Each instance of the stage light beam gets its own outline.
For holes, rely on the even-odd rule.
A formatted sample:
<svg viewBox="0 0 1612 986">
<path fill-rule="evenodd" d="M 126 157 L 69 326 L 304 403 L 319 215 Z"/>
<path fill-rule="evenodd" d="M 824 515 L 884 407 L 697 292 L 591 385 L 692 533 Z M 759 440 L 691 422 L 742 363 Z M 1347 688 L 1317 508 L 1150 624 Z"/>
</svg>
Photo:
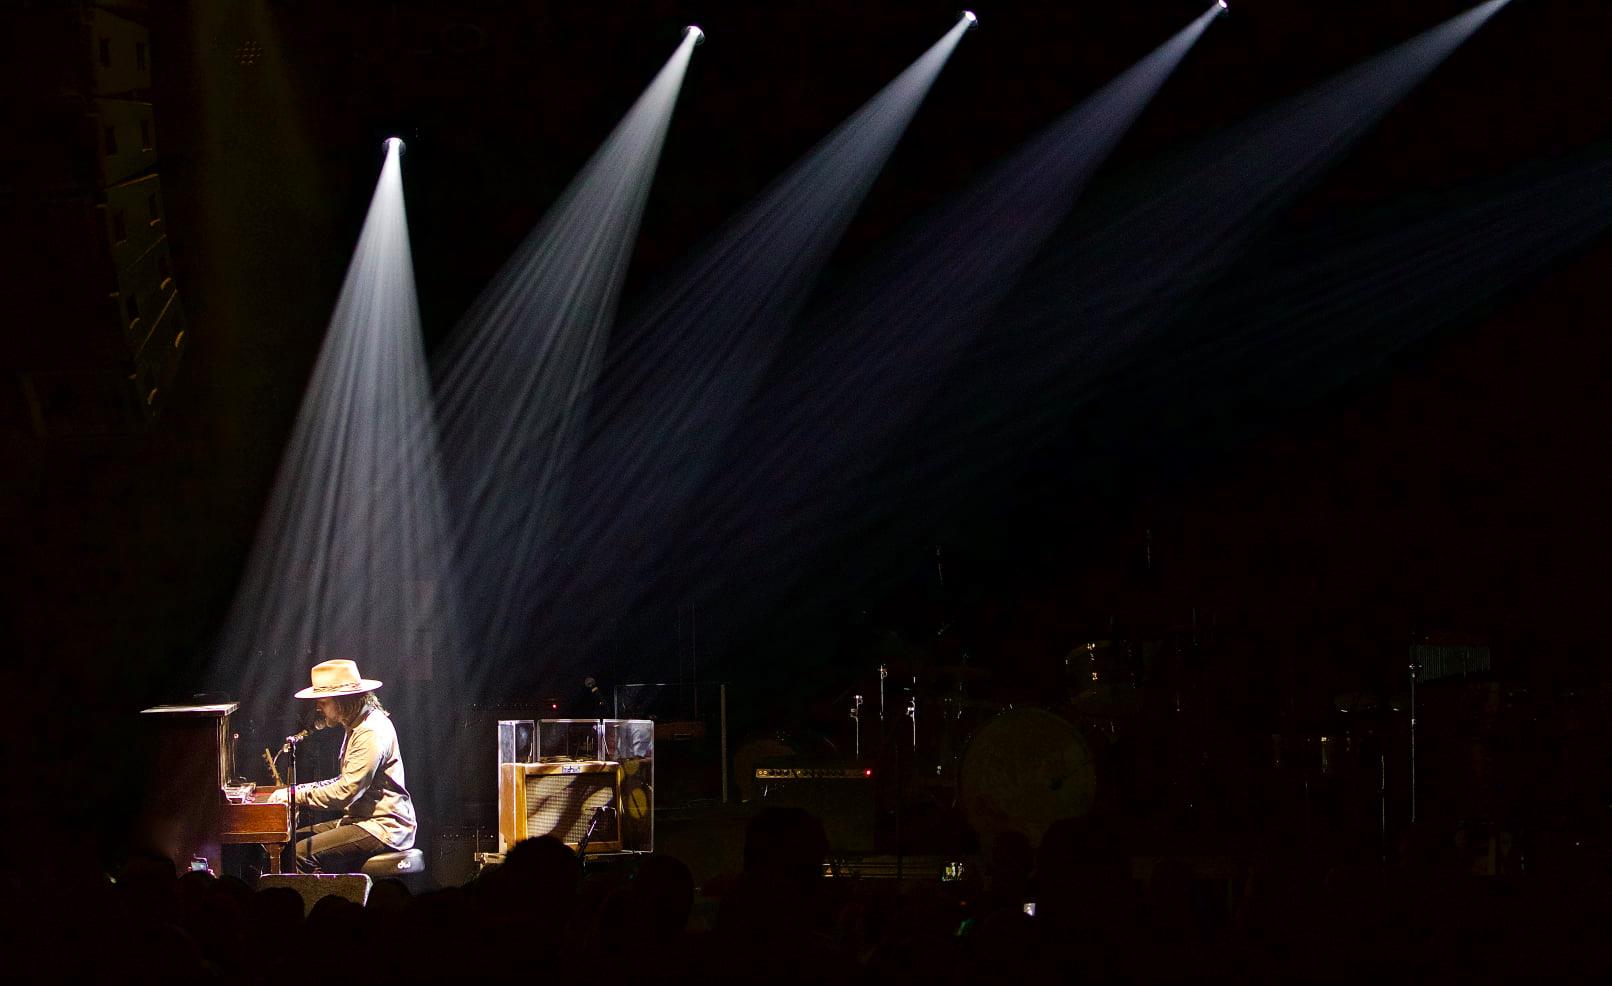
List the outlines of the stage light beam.
<svg viewBox="0 0 1612 986">
<path fill-rule="evenodd" d="M 1065 433 L 1079 394 L 1141 342 L 1172 323 L 1194 292 L 1221 275 L 1233 255 L 1278 211 L 1317 180 L 1393 108 L 1510 1 L 1488 0 L 1259 114 L 1165 165 L 1146 179 L 1147 193 L 1129 200 L 1116 197 L 1111 208 L 1098 213 L 1024 275 L 1017 289 L 1017 306 L 998 315 L 1000 324 L 1015 326 L 990 337 L 991 349 L 975 359 L 980 371 L 955 385 L 931 413 L 948 421 L 928 430 L 925 451 L 909 456 L 896 485 L 932 491 L 943 480 L 955 491 L 1004 466 L 1003 456 L 1020 456 L 1037 442 Z M 1001 407 L 994 394 L 1037 394 L 1037 401 L 1006 413 L 981 414 L 977 409 Z M 1193 229 L 1192 237 L 1176 237 L 1174 230 Z M 954 452 L 969 449 L 967 460 Z"/>
<path fill-rule="evenodd" d="M 972 30 L 978 26 L 978 18 L 976 14 L 970 10 L 963 10 L 959 17 L 968 24 L 967 30 Z"/>
<path fill-rule="evenodd" d="M 861 488 L 908 422 L 947 379 L 945 369 L 962 358 L 1012 285 L 1073 207 L 1087 183 L 1219 13 L 1212 5 L 1163 44 L 1061 118 L 938 213 L 910 231 L 886 258 L 869 266 L 812 315 L 801 337 L 816 341 L 791 353 L 787 369 L 752 403 L 752 413 L 729 440 L 728 457 L 702 491 L 696 531 L 664 552 L 663 571 L 675 564 L 681 586 L 730 598 L 738 591 L 753 591 L 758 611 L 770 605 L 762 595 L 792 584 L 782 573 L 817 546 L 812 531 L 836 528 L 845 490 Z M 741 572 L 756 582 L 737 591 L 731 577 Z M 740 558 L 714 546 L 744 544 Z"/>
<path fill-rule="evenodd" d="M 821 270 L 906 127 L 969 25 L 960 17 L 921 56 L 819 144 L 726 228 L 662 297 L 624 330 L 589 402 L 589 441 L 567 473 L 564 508 L 554 513 L 542 542 L 515 545 L 531 559 L 513 567 L 506 594 L 543 624 L 526 630 L 528 640 L 591 640 L 611 627 L 575 618 L 587 612 L 622 611 L 637 597 L 661 556 L 663 520 L 684 508 L 709 477 L 718 441 L 733 430 Z"/>
<path fill-rule="evenodd" d="M 240 585 L 215 649 L 208 688 L 241 699 L 243 750 L 295 727 L 298 710 L 284 701 L 311 664 L 332 653 L 353 657 L 385 681 L 407 745 L 440 750 L 449 739 L 440 726 L 458 692 L 457 592 L 451 583 L 451 553 L 431 407 L 431 392 L 415 288 L 401 168 L 402 140 L 384 139 L 385 159 L 335 304 Z M 410 789 L 421 806 L 447 804 L 453 777 L 428 761 Z"/>
<path fill-rule="evenodd" d="M 685 28 L 684 34 L 685 38 L 692 36 L 694 45 L 697 46 L 703 43 L 705 39 L 705 34 L 701 28 L 695 25 L 690 25 Z"/>
<path fill-rule="evenodd" d="M 690 24 L 670 58 L 614 130 L 480 296 L 438 355 L 437 420 L 440 429 L 447 489 L 453 503 L 458 576 L 465 588 L 464 634 L 476 644 L 465 673 L 472 684 L 487 680 L 506 639 L 523 627 L 528 596 L 521 581 L 534 569 L 582 432 L 586 404 L 615 321 L 616 306 L 647 196 L 700 30 Z"/>
</svg>

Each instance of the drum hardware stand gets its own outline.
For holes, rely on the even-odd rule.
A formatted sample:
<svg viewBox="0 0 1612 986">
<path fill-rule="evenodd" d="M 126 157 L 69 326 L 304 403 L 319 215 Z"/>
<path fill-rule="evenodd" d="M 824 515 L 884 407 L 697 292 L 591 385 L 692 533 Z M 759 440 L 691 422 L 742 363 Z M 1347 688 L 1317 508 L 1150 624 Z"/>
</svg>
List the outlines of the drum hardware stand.
<svg viewBox="0 0 1612 986">
<path fill-rule="evenodd" d="M 888 743 L 893 768 L 891 776 L 894 781 L 892 786 L 894 793 L 893 833 L 896 862 L 896 877 L 898 888 L 902 879 L 904 852 L 902 826 L 903 785 L 901 777 L 900 743 Z M 887 741 L 887 734 L 881 734 L 881 748 Z M 882 673 L 885 669 L 881 665 L 881 694 L 883 685 Z"/>
<path fill-rule="evenodd" d="M 1416 824 L 1417 812 L 1417 766 L 1416 733 L 1417 722 L 1416 709 L 1416 686 L 1419 668 L 1418 664 L 1413 660 L 1409 666 L 1409 819 L 1412 826 Z"/>
<path fill-rule="evenodd" d="M 861 737 L 860 728 L 861 708 L 863 704 L 863 695 L 857 694 L 853 696 L 853 701 L 849 717 L 853 720 L 855 757 L 859 762 L 861 759 Z"/>
<path fill-rule="evenodd" d="M 912 744 L 915 755 L 916 753 L 918 741 L 918 707 L 916 691 L 914 691 L 909 698 L 906 714 L 910 719 L 912 724 Z"/>
<path fill-rule="evenodd" d="M 889 670 L 887 664 L 881 664 L 878 669 L 879 675 L 879 718 L 882 723 L 886 718 L 886 681 L 888 677 Z"/>
<path fill-rule="evenodd" d="M 1302 782 L 1303 798 L 1303 820 L 1304 842 L 1307 849 L 1313 848 L 1311 844 L 1312 840 L 1312 826 L 1311 779 L 1308 774 L 1308 768 L 1300 767 L 1304 774 Z"/>
<path fill-rule="evenodd" d="M 727 700 L 727 683 L 722 683 L 719 687 L 718 693 L 719 703 L 719 746 L 723 768 L 721 772 L 721 802 L 724 806 L 729 803 L 729 782 L 728 735 Z"/>
<path fill-rule="evenodd" d="M 1387 786 L 1386 754 L 1379 751 L 1379 792 L 1378 790 L 1380 852 L 1382 865 L 1386 868 L 1388 860 Z"/>
</svg>

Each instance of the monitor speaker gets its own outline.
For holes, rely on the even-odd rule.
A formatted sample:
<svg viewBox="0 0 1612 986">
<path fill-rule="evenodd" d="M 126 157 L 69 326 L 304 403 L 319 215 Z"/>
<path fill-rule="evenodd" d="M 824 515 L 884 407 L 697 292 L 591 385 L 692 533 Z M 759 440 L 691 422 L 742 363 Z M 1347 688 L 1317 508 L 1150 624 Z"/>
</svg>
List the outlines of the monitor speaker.
<svg viewBox="0 0 1612 986">
<path fill-rule="evenodd" d="M 340 897 L 362 906 L 366 903 L 372 883 L 369 875 L 359 874 L 266 874 L 259 877 L 256 886 L 258 890 L 280 887 L 286 887 L 295 891 L 302 897 L 305 917 L 317 902 L 327 896 Z"/>
</svg>

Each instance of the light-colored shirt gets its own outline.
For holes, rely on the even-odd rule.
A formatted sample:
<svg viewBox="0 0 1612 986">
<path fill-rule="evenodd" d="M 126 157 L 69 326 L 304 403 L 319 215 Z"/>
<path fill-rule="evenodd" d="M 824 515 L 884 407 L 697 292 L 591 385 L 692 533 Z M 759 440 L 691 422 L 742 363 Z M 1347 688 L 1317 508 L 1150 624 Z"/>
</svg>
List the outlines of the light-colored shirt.
<svg viewBox="0 0 1612 986">
<path fill-rule="evenodd" d="M 340 757 L 341 771 L 339 777 L 296 787 L 296 801 L 301 806 L 344 811 L 339 824 L 356 824 L 393 850 L 410 849 L 414 844 L 417 824 L 411 798 L 406 788 L 404 770 L 395 728 L 386 713 L 371 709 L 345 733 Z"/>
</svg>

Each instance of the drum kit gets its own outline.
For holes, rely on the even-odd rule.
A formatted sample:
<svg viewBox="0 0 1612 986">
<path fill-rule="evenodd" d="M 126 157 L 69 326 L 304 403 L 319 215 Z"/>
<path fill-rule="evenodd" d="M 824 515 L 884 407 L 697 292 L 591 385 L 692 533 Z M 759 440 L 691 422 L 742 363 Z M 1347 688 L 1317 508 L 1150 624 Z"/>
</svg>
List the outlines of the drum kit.
<svg viewBox="0 0 1612 986">
<path fill-rule="evenodd" d="M 1491 675 L 1486 647 L 1414 647 L 1398 682 L 1383 668 L 1360 677 L 1381 687 L 1331 693 L 1318 674 L 1307 680 L 1292 657 L 1284 674 L 1279 657 L 1262 663 L 1236 657 L 1194 608 L 1190 620 L 1135 622 L 1129 630 L 1109 627 L 1033 654 L 1014 644 L 976 661 L 972 644 L 936 603 L 920 629 L 883 630 L 857 679 L 834 702 L 843 715 L 830 743 L 876 771 L 883 812 L 896 814 L 897 843 L 912 830 L 900 817 L 946 816 L 947 832 L 970 831 L 985 845 L 1013 832 L 1038 845 L 1052 822 L 1091 815 L 1164 834 L 1259 833 L 1316 841 L 1333 837 L 1359 846 L 1375 840 L 1386 856 L 1394 836 L 1412 826 L 1516 815 L 1518 780 L 1530 773 L 1521 752 L 1534 750 L 1535 723 L 1545 718 L 1522 689 L 1502 687 Z"/>
<path fill-rule="evenodd" d="M 900 789 L 891 796 L 909 806 L 918 800 L 954 812 L 986 844 L 1011 831 L 1037 844 L 1053 821 L 1114 812 L 1135 824 L 1199 825 L 1216 812 L 1248 811 L 1282 825 L 1309 826 L 1309 820 L 1350 816 L 1350 824 L 1377 828 L 1386 815 L 1385 759 L 1393 755 L 1387 743 L 1401 712 L 1367 694 L 1339 695 L 1338 707 L 1301 724 L 1273 716 L 1269 729 L 1244 721 L 1213 690 L 1234 687 L 1209 678 L 1194 630 L 1183 629 L 1141 639 L 1114 637 L 1079 640 L 1034 677 L 1038 687 L 1014 686 L 970 657 L 968 648 L 954 646 L 943 657 L 917 646 L 884 658 L 847 696 L 848 747 L 860 761 L 877 762 Z"/>
<path fill-rule="evenodd" d="M 1406 679 L 1376 681 L 1393 695 L 1355 689 L 1328 697 L 1291 664 L 1236 659 L 1195 607 L 1176 622 L 1159 619 L 1159 606 L 1127 628 L 1119 621 L 1034 655 L 1016 643 L 976 661 L 971 639 L 951 618 L 949 589 L 938 549 L 928 612 L 903 633 L 885 627 L 855 682 L 833 701 L 848 700 L 831 743 L 876 770 L 884 810 L 898 817 L 903 811 L 948 817 L 955 830 L 969 830 L 985 844 L 1013 832 L 1037 845 L 1052 822 L 1091 815 L 1164 833 L 1260 832 L 1305 838 L 1377 838 L 1386 853 L 1392 831 L 1417 823 L 1419 789 L 1465 817 L 1492 816 L 1499 811 L 1483 793 L 1503 787 L 1490 774 L 1491 751 L 1513 746 L 1504 710 L 1515 706 L 1497 686 L 1479 692 L 1489 667 L 1486 647 L 1413 647 Z M 1463 694 L 1487 699 L 1472 716 L 1437 707 Z M 1435 682 L 1424 702 L 1422 753 L 1418 753 L 1417 682 Z M 1463 790 L 1433 784 L 1433 777 L 1462 777 Z M 1475 768 L 1449 768 L 1470 747 Z M 1428 767 L 1418 781 L 1418 755 Z M 923 606 L 909 597 L 909 613 Z"/>
<path fill-rule="evenodd" d="M 1029 703 L 1007 699 L 993 672 L 973 662 L 967 649 L 946 656 L 949 663 L 926 662 L 927 653 L 915 649 L 882 662 L 849 697 L 850 746 L 857 759 L 881 762 L 884 776 L 900 779 L 899 797 L 943 804 L 961 814 L 973 831 L 987 841 L 1007 832 L 1020 832 L 1036 844 L 1052 821 L 1088 815 L 1097 806 L 1099 769 L 1103 750 L 1118 740 L 1142 708 L 1137 645 L 1123 641 L 1082 641 L 1062 659 L 1063 690 Z"/>
</svg>

